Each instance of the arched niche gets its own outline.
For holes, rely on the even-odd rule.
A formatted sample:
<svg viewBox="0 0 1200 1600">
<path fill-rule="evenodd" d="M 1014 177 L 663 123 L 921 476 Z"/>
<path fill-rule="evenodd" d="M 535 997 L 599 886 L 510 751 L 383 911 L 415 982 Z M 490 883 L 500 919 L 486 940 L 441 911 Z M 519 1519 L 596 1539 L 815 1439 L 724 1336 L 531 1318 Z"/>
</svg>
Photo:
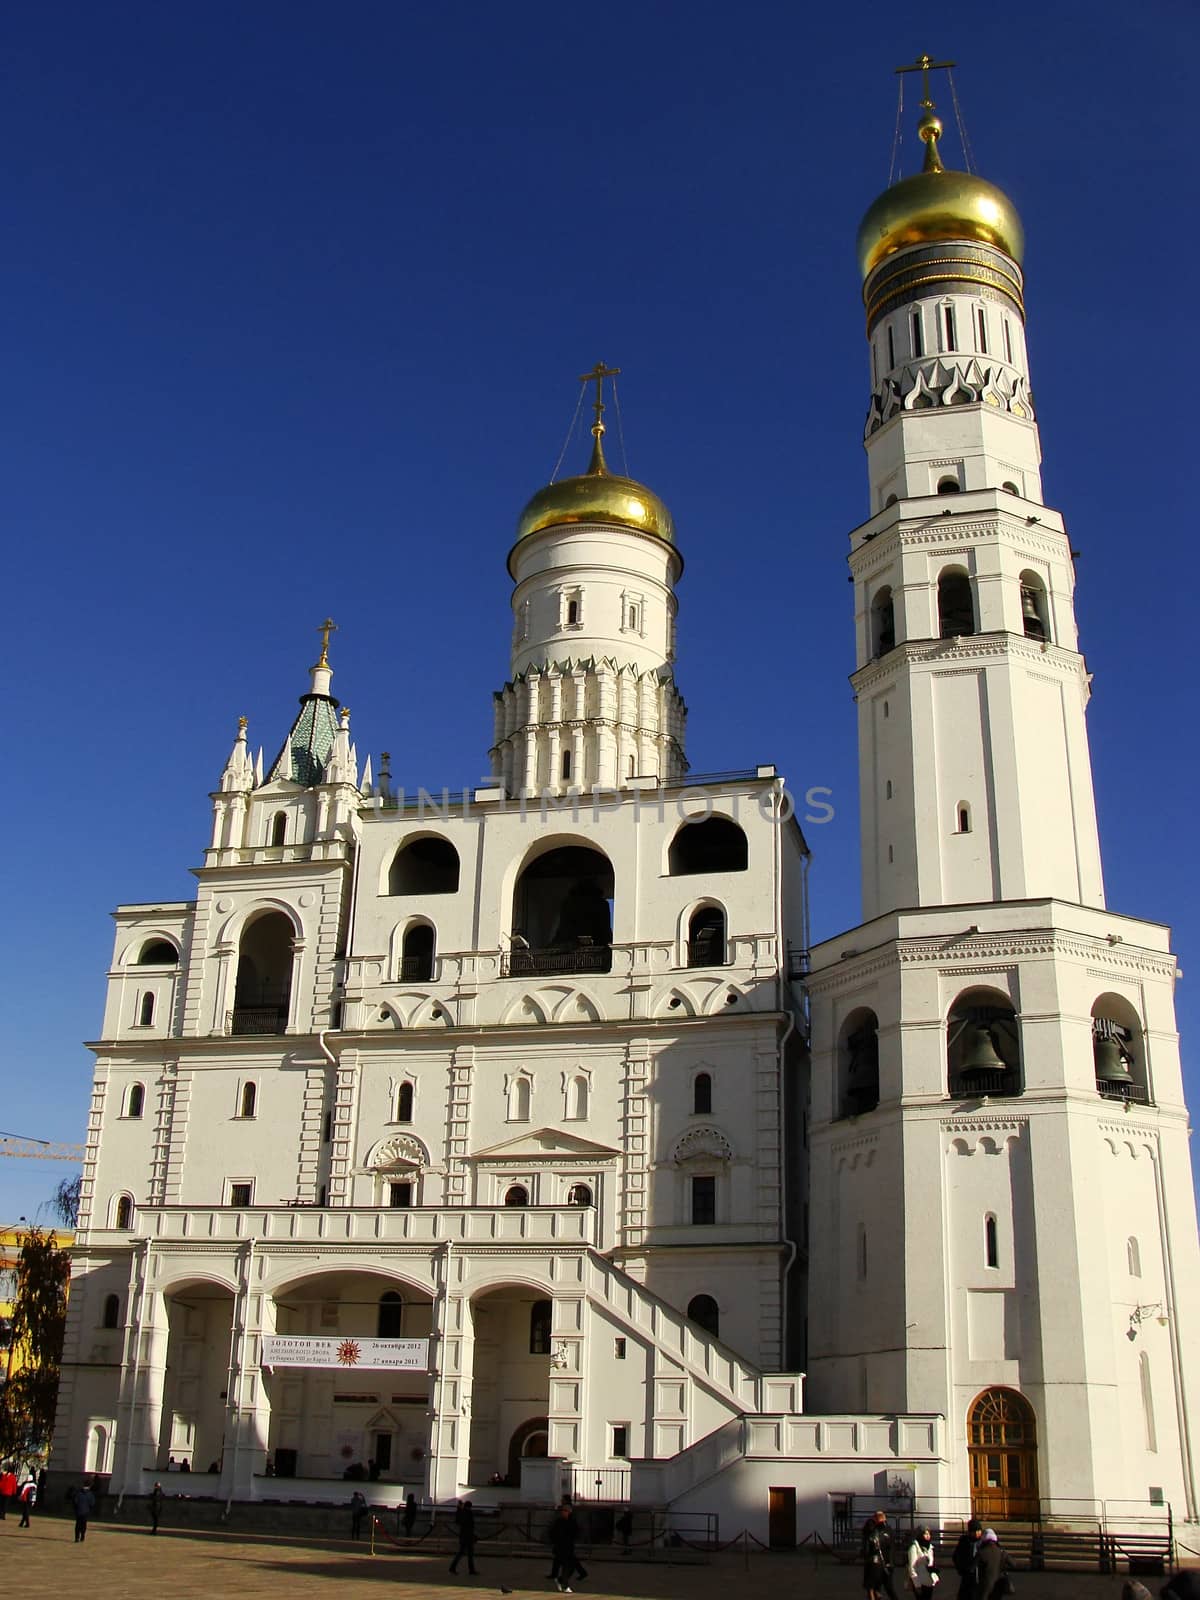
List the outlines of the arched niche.
<svg viewBox="0 0 1200 1600">
<path fill-rule="evenodd" d="M 281 911 L 269 910 L 253 916 L 244 924 L 240 937 L 232 1025 L 234 1034 L 278 1034 L 286 1031 L 290 1010 L 294 939 L 292 920 Z"/>
<path fill-rule="evenodd" d="M 1001 991 L 979 987 L 963 991 L 951 1004 L 947 1025 L 947 1072 L 948 1092 L 953 1097 L 1006 1097 L 1020 1094 L 1022 1090 L 1020 1031 L 1015 1009 L 1010 998 Z"/>
<path fill-rule="evenodd" d="M 607 856 L 593 847 L 571 843 L 549 849 L 530 858 L 517 875 L 513 893 L 511 942 L 507 957 L 507 976 L 600 973 L 611 971 L 615 883 L 613 867 Z"/>
</svg>

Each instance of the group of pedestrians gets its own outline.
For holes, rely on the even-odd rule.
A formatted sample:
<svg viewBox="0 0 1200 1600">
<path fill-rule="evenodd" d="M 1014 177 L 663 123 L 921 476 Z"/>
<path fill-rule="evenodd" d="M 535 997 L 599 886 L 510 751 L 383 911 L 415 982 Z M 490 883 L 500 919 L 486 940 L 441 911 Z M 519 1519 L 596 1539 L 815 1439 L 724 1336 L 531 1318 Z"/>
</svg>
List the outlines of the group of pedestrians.
<svg viewBox="0 0 1200 1600">
<path fill-rule="evenodd" d="M 958 1600 L 1003 1600 L 1014 1592 L 1008 1573 L 1011 1563 L 994 1530 L 972 1518 L 955 1546 L 951 1562 L 959 1578 Z M 863 1586 L 871 1600 L 896 1600 L 894 1581 L 894 1539 L 884 1511 L 876 1511 L 864 1526 L 862 1543 Z M 907 1550 L 906 1567 L 907 1586 L 917 1600 L 931 1600 L 939 1583 L 932 1530 L 924 1527 L 916 1532 Z"/>
<path fill-rule="evenodd" d="M 27 1528 L 31 1526 L 30 1518 L 38 1499 L 39 1489 L 44 1483 L 45 1475 L 44 1470 L 37 1478 L 31 1474 L 23 1483 L 19 1482 L 17 1474 L 9 1463 L 0 1472 L 0 1520 L 6 1519 L 9 1507 L 19 1505 L 21 1513 L 20 1527 Z"/>
<path fill-rule="evenodd" d="M 552 1557 L 549 1579 L 561 1593 L 573 1593 L 572 1580 L 587 1578 L 587 1572 L 578 1556 L 577 1547 L 580 1536 L 579 1521 L 570 1495 L 563 1495 L 547 1533 Z M 458 1502 L 454 1517 L 458 1541 L 456 1552 L 449 1566 L 450 1573 L 456 1574 L 460 1561 L 466 1559 L 469 1575 L 478 1575 L 475 1559 L 476 1534 L 474 1509 L 469 1498 Z"/>
</svg>

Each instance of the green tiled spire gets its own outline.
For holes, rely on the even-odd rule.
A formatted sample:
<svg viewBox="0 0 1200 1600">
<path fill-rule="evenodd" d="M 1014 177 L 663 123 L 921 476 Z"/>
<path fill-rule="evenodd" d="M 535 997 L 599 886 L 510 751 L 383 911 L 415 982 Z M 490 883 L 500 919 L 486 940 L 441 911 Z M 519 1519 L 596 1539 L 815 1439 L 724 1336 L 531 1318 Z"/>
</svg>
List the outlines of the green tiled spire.
<svg viewBox="0 0 1200 1600">
<path fill-rule="evenodd" d="M 322 647 L 319 660 L 311 669 L 312 680 L 309 693 L 301 697 L 299 713 L 282 748 L 270 769 L 270 779 L 284 779 L 306 787 L 320 783 L 338 731 L 338 700 L 329 692 L 332 673 L 328 660 L 328 636 L 336 625 L 328 619 L 321 625 Z"/>
</svg>

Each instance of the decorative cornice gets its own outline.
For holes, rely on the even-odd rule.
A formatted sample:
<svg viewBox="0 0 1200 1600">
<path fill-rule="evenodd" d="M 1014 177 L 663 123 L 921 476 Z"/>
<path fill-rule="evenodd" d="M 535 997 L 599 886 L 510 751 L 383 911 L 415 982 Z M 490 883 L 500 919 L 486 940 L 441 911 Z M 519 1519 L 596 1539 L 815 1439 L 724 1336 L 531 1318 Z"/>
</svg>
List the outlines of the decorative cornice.
<svg viewBox="0 0 1200 1600">
<path fill-rule="evenodd" d="M 1053 644 L 1030 640 L 1022 635 L 1004 632 L 961 636 L 950 639 L 919 639 L 900 642 L 885 655 L 873 658 L 853 673 L 849 681 L 856 690 L 874 687 L 880 680 L 894 675 L 900 667 L 931 666 L 949 669 L 960 668 L 971 662 L 994 661 L 1009 658 L 1026 663 L 1060 668 L 1064 677 L 1083 677 L 1085 672 L 1083 656 Z M 1050 681 L 1062 682 L 1061 676 Z"/>
<path fill-rule="evenodd" d="M 976 357 L 953 359 L 940 355 L 905 364 L 898 377 L 885 377 L 872 394 L 863 433 L 867 439 L 896 415 L 962 405 L 985 405 L 1029 424 L 1035 421 L 1034 406 L 1027 379 L 1015 369 L 998 362 L 981 363 Z"/>
</svg>

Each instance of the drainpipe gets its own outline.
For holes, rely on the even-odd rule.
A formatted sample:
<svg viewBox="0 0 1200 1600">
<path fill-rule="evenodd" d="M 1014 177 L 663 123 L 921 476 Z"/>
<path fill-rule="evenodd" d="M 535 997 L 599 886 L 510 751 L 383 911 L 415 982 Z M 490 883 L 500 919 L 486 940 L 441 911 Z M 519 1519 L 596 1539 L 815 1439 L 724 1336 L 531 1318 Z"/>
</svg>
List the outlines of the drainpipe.
<svg viewBox="0 0 1200 1600">
<path fill-rule="evenodd" d="M 120 1512 L 126 1492 L 140 1369 L 140 1354 L 145 1308 L 151 1240 L 148 1235 L 143 1241 L 142 1261 L 137 1313 L 133 1325 L 133 1358 L 128 1425 L 124 1444 L 121 1487 L 116 1508 Z"/>
<path fill-rule="evenodd" d="M 448 1238 L 445 1242 L 442 1258 L 441 1281 L 439 1285 L 439 1302 L 440 1308 L 437 1358 L 438 1362 L 434 1424 L 433 1434 L 434 1444 L 429 1476 L 429 1487 L 431 1503 L 431 1526 L 436 1517 L 437 1495 L 437 1482 L 442 1452 L 442 1434 L 445 1391 L 445 1356 L 451 1257 L 454 1242 Z"/>
<path fill-rule="evenodd" d="M 781 1225 L 788 1254 L 781 1275 L 781 1338 L 780 1361 L 781 1369 L 786 1366 L 788 1347 L 788 1281 L 798 1253 L 796 1243 L 786 1235 L 788 1186 L 788 1145 L 787 1134 L 788 1112 L 785 1077 L 786 1046 L 796 1026 L 787 988 L 787 951 L 784 935 L 782 879 L 782 840 L 784 791 L 782 779 L 776 779 L 776 795 L 774 860 L 777 948 L 777 1002 L 779 1011 L 786 1015 L 786 1025 L 779 1041 Z"/>
<path fill-rule="evenodd" d="M 232 1464 L 229 1480 L 230 1489 L 225 1508 L 225 1518 L 229 1517 L 236 1487 L 242 1430 L 242 1415 L 245 1393 L 246 1343 L 246 1332 L 245 1323 L 250 1294 L 256 1243 L 256 1239 L 252 1236 L 247 1242 L 247 1248 L 244 1260 L 245 1271 L 240 1290 L 243 1308 L 240 1341 L 235 1327 L 232 1338 L 239 1343 L 236 1400 L 236 1406 Z"/>
</svg>

